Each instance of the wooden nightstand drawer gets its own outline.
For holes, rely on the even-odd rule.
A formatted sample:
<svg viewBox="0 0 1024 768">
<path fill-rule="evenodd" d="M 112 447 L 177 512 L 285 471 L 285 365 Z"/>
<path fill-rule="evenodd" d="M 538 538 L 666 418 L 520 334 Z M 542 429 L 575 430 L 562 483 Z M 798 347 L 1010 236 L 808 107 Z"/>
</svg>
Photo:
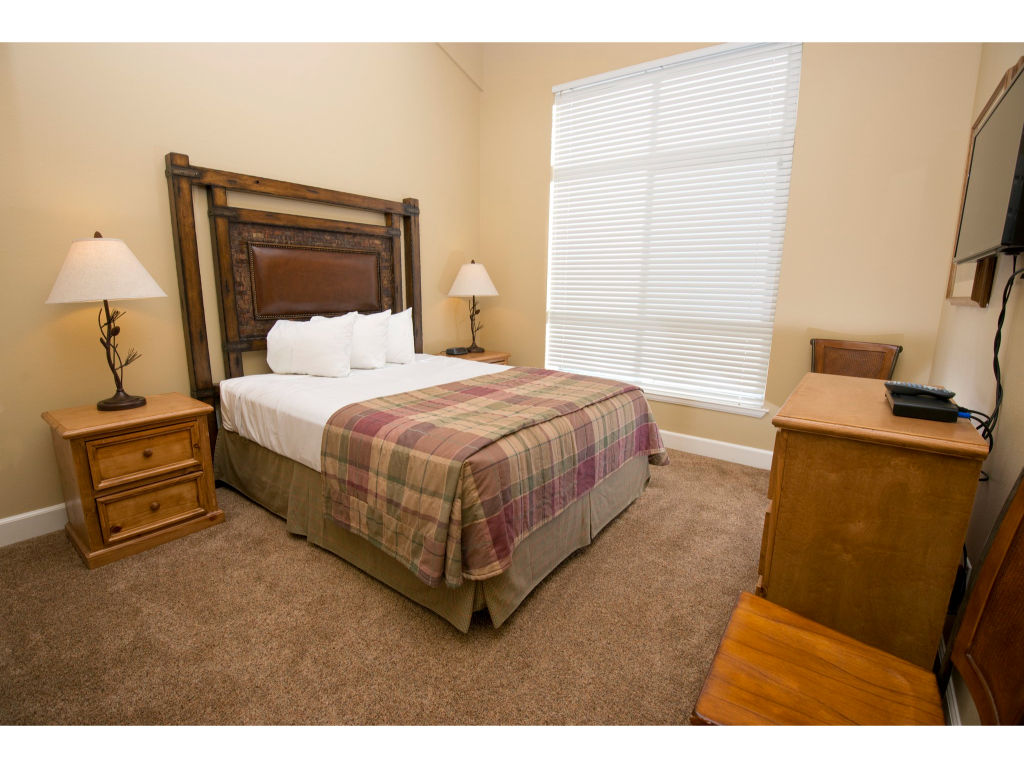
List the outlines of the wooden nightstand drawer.
<svg viewBox="0 0 1024 768">
<path fill-rule="evenodd" d="M 200 501 L 200 484 L 202 472 L 99 498 L 96 502 L 101 524 L 101 531 L 105 542 L 114 543 L 204 514 L 205 510 Z"/>
<path fill-rule="evenodd" d="M 94 568 L 222 522 L 225 514 L 218 508 L 213 477 L 208 424 L 213 408 L 209 405 L 177 393 L 150 395 L 142 407 L 112 411 L 100 411 L 92 404 L 42 413 L 50 428 L 64 492 L 68 520 L 65 531 L 89 568 Z"/>
<path fill-rule="evenodd" d="M 201 464 L 199 437 L 195 420 L 160 428 L 86 442 L 93 485 L 97 491 L 173 472 L 180 472 L 199 468 Z"/>
</svg>

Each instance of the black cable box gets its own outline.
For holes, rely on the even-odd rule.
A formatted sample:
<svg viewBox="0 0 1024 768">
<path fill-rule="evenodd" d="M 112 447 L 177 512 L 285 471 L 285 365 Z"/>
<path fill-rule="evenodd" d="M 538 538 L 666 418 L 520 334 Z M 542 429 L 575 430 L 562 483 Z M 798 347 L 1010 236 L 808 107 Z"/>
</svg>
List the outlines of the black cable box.
<svg viewBox="0 0 1024 768">
<path fill-rule="evenodd" d="M 890 404 L 893 414 L 899 416 L 944 422 L 954 422 L 958 419 L 959 407 L 950 400 L 942 400 L 926 395 L 914 396 L 893 394 L 887 391 L 886 398 Z"/>
</svg>

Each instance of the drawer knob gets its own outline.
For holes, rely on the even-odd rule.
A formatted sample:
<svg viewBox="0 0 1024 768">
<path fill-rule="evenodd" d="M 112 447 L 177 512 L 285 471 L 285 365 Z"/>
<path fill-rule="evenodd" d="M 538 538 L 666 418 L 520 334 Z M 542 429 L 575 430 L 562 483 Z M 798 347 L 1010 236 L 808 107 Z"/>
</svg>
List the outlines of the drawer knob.
<svg viewBox="0 0 1024 768">
<path fill-rule="evenodd" d="M 150 510 L 154 512 L 158 510 L 160 507 L 160 502 L 158 501 L 153 501 L 149 506 Z"/>
<path fill-rule="evenodd" d="M 153 453 L 152 449 L 148 448 L 147 448 L 143 450 L 142 454 L 144 458 L 148 458 L 152 457 Z"/>
<path fill-rule="evenodd" d="M 120 532 L 122 529 L 120 525 L 112 525 L 109 530 L 112 534 Z"/>
</svg>

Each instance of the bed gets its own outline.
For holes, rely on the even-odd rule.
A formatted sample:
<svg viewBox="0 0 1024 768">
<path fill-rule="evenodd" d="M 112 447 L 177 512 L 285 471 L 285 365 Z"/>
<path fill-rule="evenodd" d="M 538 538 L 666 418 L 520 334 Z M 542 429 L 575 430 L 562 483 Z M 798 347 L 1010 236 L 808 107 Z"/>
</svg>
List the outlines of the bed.
<svg viewBox="0 0 1024 768">
<path fill-rule="evenodd" d="M 516 368 L 423 354 L 419 264 L 419 205 L 413 198 L 397 202 L 194 166 L 185 155 L 170 153 L 166 165 L 192 396 L 215 405 L 212 427 L 216 478 L 286 520 L 286 529 L 331 552 L 466 632 L 475 611 L 486 610 L 496 628 L 506 621 L 528 594 L 568 556 L 591 543 L 601 530 L 642 493 L 650 477 L 649 464 L 668 461 L 642 392 L 628 385 L 538 369 Z M 385 312 L 411 314 L 414 359 L 337 378 L 273 374 L 243 375 L 243 353 L 267 349 L 267 335 L 277 321 Z M 224 377 L 214 384 L 196 231 L 193 191 L 205 190 L 211 225 L 215 291 Z M 229 206 L 228 192 L 245 192 L 371 212 L 383 220 L 379 225 Z"/>
</svg>

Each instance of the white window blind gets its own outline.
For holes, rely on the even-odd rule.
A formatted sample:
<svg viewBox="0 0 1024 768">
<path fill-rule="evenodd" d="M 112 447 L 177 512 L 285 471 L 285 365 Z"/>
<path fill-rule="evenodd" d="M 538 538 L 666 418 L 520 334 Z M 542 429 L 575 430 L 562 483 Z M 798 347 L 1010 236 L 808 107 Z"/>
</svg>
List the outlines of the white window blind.
<svg viewBox="0 0 1024 768">
<path fill-rule="evenodd" d="M 684 402 L 746 413 L 762 413 L 786 214 L 801 62 L 801 44 L 726 45 L 556 87 L 553 123 L 546 366 L 560 370 L 620 379 L 641 385 L 652 399 Z"/>
</svg>

